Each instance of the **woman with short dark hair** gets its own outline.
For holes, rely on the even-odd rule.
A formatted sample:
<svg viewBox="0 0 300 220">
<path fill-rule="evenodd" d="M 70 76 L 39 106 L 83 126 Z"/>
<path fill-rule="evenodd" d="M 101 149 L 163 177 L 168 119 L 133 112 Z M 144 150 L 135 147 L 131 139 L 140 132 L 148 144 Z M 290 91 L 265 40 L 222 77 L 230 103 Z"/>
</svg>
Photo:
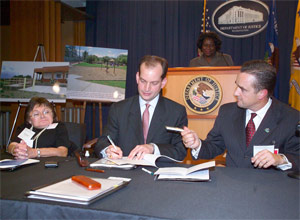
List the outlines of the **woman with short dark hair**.
<svg viewBox="0 0 300 220">
<path fill-rule="evenodd" d="M 195 58 L 193 58 L 190 62 L 190 67 L 205 66 L 234 66 L 231 56 L 227 54 L 220 52 L 221 48 L 222 42 L 218 35 L 216 33 L 212 32 L 207 32 L 205 33 L 201 33 L 197 41 L 197 44 L 199 56 Z"/>
<path fill-rule="evenodd" d="M 56 115 L 53 105 L 46 99 L 42 97 L 33 97 L 29 102 L 26 108 L 25 113 L 25 121 L 23 125 L 17 129 L 15 137 L 8 147 L 6 151 L 13 155 L 15 159 L 23 159 L 41 157 L 46 157 L 55 156 L 66 157 L 68 153 L 68 148 L 70 147 L 70 143 L 67 130 L 64 124 L 57 122 Z M 33 134 L 32 138 L 27 136 Z"/>
</svg>

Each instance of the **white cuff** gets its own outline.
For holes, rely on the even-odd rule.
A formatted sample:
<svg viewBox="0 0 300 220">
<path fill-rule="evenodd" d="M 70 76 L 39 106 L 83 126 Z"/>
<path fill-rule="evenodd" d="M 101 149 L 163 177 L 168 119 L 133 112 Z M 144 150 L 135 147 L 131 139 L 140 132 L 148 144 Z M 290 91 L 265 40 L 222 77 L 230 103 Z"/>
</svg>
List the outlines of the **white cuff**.
<svg viewBox="0 0 300 220">
<path fill-rule="evenodd" d="M 201 149 L 202 143 L 201 139 L 199 139 L 200 143 L 198 147 L 191 150 L 191 153 L 194 158 L 194 159 L 198 159 L 198 155 Z"/>
<path fill-rule="evenodd" d="M 277 168 L 284 171 L 292 168 L 292 163 L 289 162 L 287 158 L 284 154 L 278 154 L 282 156 L 285 161 L 285 163 L 283 164 L 277 165 L 276 168 Z"/>
<path fill-rule="evenodd" d="M 108 147 L 104 148 L 100 153 L 102 154 L 103 158 L 107 158 L 106 150 Z"/>
<path fill-rule="evenodd" d="M 160 151 L 157 145 L 153 143 L 149 143 L 153 146 L 154 150 L 153 154 L 156 155 L 160 155 Z"/>
</svg>

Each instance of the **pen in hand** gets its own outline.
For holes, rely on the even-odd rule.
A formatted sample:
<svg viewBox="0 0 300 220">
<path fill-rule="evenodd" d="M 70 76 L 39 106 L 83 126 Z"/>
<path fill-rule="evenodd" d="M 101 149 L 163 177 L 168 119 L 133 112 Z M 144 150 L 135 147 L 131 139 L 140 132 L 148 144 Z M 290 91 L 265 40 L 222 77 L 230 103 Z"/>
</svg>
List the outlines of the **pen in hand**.
<svg viewBox="0 0 300 220">
<path fill-rule="evenodd" d="M 116 146 L 108 134 L 107 137 L 109 141 L 114 148 L 115 149 L 117 149 Z"/>
</svg>

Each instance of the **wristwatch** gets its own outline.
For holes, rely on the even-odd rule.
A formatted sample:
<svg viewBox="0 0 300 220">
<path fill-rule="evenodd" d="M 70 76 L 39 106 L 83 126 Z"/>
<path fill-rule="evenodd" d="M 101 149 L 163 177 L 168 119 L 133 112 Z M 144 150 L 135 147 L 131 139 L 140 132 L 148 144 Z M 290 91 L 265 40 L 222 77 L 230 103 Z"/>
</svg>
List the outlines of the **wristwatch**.
<svg viewBox="0 0 300 220">
<path fill-rule="evenodd" d="M 40 153 L 40 149 L 39 148 L 35 149 L 37 150 L 37 157 L 39 158 L 41 156 Z"/>
</svg>

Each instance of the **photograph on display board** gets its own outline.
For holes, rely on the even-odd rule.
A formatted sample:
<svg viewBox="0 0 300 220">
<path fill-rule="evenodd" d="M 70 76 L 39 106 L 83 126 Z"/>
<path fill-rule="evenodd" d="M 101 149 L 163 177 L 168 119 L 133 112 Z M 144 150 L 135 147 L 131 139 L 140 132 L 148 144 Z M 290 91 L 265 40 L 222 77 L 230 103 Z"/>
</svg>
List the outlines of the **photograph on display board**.
<svg viewBox="0 0 300 220">
<path fill-rule="evenodd" d="M 65 55 L 64 60 L 70 63 L 67 92 L 67 99 L 88 100 L 99 101 L 116 102 L 124 99 L 125 97 L 126 78 L 127 70 L 127 63 L 128 51 L 122 49 L 102 48 L 82 46 L 72 46 L 66 45 L 65 50 Z"/>
<path fill-rule="evenodd" d="M 58 102 L 65 102 L 66 98 L 67 85 L 68 81 L 69 63 L 67 62 L 38 62 L 16 61 L 3 61 L 2 64 L 0 79 L 0 101 L 7 102 L 13 102 L 17 101 L 24 102 L 28 101 L 31 97 L 35 96 L 39 96 L 44 97 L 51 101 Z"/>
</svg>

